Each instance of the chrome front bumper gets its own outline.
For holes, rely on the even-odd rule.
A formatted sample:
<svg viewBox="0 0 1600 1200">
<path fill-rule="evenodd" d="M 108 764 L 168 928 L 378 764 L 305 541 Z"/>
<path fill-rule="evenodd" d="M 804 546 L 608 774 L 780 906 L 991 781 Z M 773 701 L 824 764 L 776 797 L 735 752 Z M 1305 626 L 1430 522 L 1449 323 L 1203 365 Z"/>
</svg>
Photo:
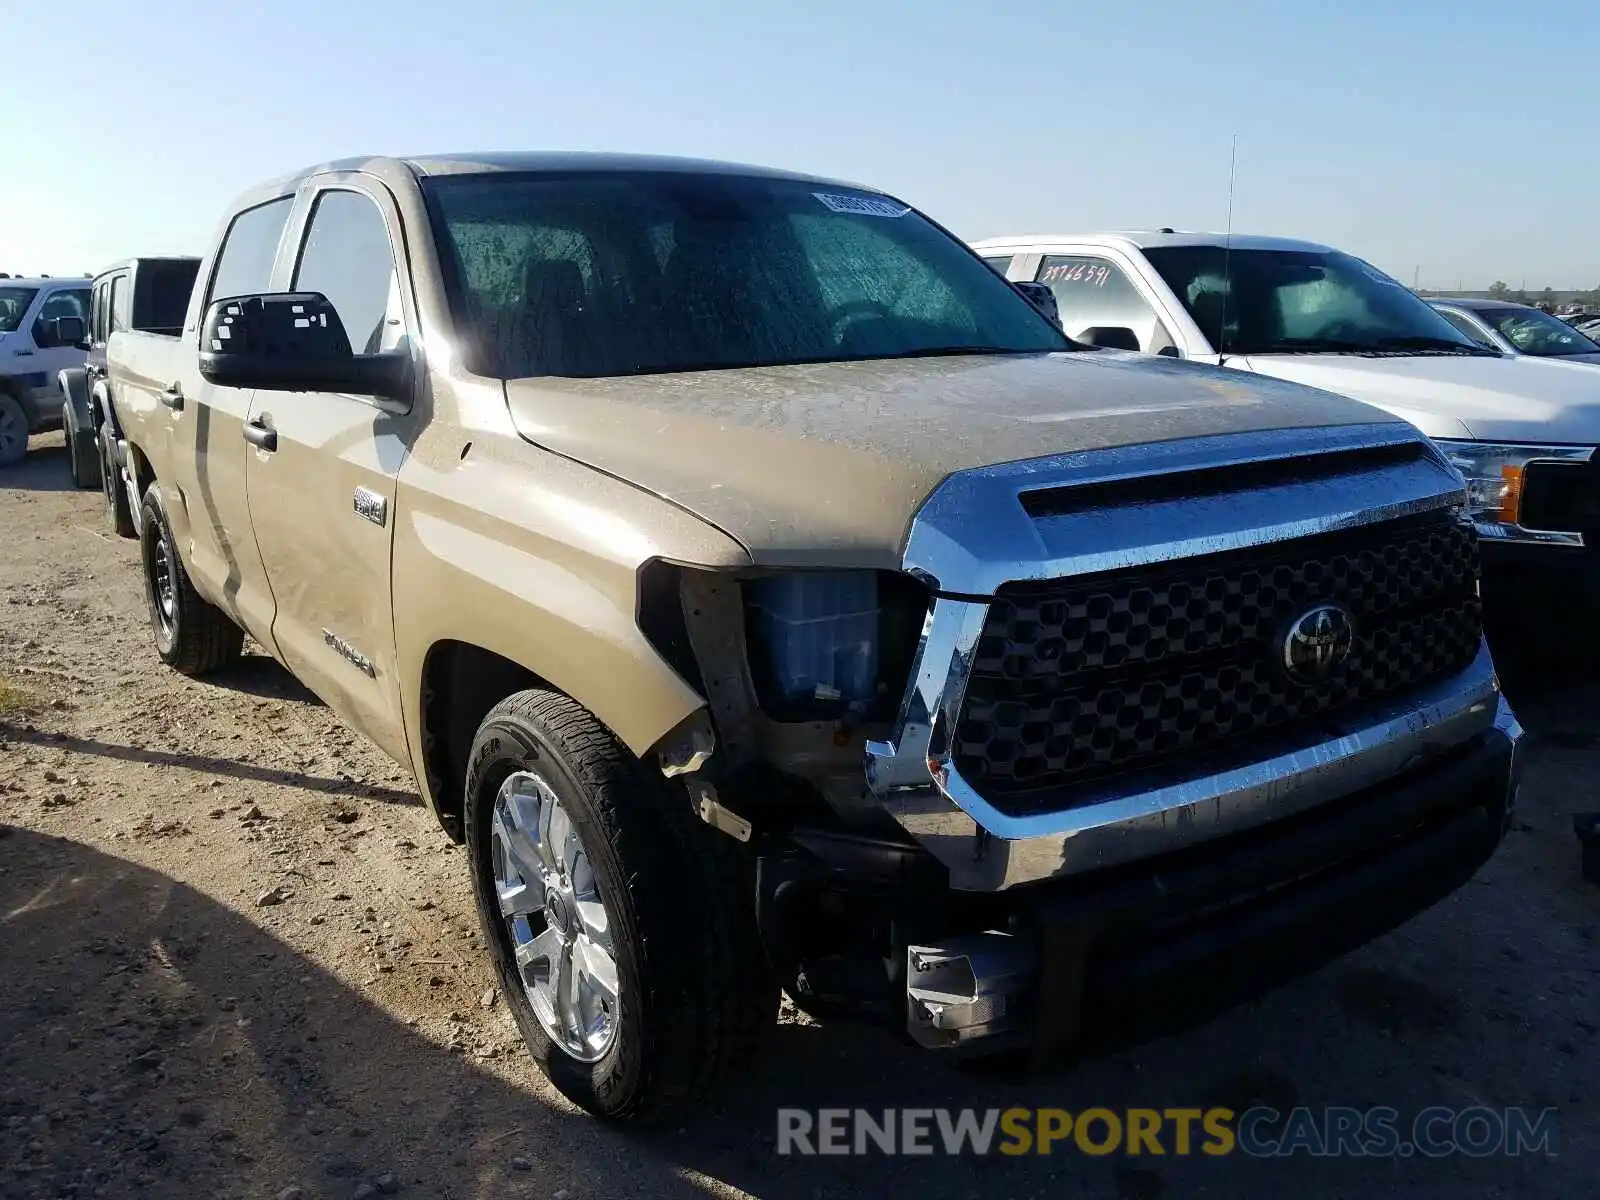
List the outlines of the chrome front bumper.
<svg viewBox="0 0 1600 1200">
<path fill-rule="evenodd" d="M 1011 515 L 1023 513 L 1016 496 L 1028 487 L 1062 486 L 1044 463 L 953 479 L 946 496 L 936 493 L 913 529 L 906 566 L 934 581 L 942 593 L 930 608 L 910 685 L 890 739 L 866 745 L 866 782 L 876 801 L 949 870 L 951 887 L 968 891 L 994 891 L 1151 857 L 1276 820 L 1380 783 L 1496 726 L 1516 743 L 1523 733 L 1500 690 L 1486 645 L 1459 675 L 1375 711 L 1325 741 L 1221 772 L 1133 793 L 1089 790 L 1072 794 L 1070 807 L 1023 817 L 1002 812 L 983 798 L 955 767 L 951 742 L 990 602 L 966 597 L 989 594 L 1007 579 L 1056 577 L 1297 537 L 1440 507 L 1460 498 L 1455 483 L 1430 460 L 1415 467 L 1351 478 L 1344 489 L 1327 480 L 1235 495 L 1212 507 L 1189 499 L 1090 515 L 1037 531 L 1033 544 L 1084 546 L 1085 532 L 1115 552 L 1053 554 L 1040 561 L 1006 563 L 971 552 L 959 525 L 993 516 L 992 544 L 1017 546 L 1025 539 Z M 1265 453 L 1303 453 L 1311 438 L 1301 430 L 1292 439 L 1262 435 L 1252 442 Z M 1069 486 L 1102 481 L 1091 455 L 1059 467 Z M 1152 474 L 1204 460 L 1163 448 L 1167 463 L 1153 464 Z M 1119 479 L 1140 474 L 1124 453 L 1103 460 Z M 1324 444 L 1335 451 L 1356 443 L 1357 430 L 1338 430 Z M 1334 514 L 1320 523 L 1308 515 L 1318 503 Z M 1278 523 L 1248 522 L 1252 514 L 1278 516 Z M 1159 543 L 1144 542 L 1155 529 L 1168 534 Z M 1238 451 L 1237 440 L 1210 452 Z M 1391 497 L 1388 504 L 1372 504 L 1372 495 Z M 1353 506 L 1363 492 L 1367 508 Z"/>
</svg>

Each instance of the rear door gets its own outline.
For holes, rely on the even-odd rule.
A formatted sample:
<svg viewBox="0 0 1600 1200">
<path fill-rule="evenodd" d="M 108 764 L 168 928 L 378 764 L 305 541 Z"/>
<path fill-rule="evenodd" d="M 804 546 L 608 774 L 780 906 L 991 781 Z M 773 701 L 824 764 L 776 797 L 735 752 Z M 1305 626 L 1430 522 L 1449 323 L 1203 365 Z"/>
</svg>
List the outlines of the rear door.
<svg viewBox="0 0 1600 1200">
<path fill-rule="evenodd" d="M 90 348 L 86 357 L 85 370 L 90 387 L 107 376 L 106 345 L 109 338 L 111 321 L 111 291 L 114 279 L 124 271 L 96 279 L 92 290 L 88 326 Z"/>
<path fill-rule="evenodd" d="M 406 761 L 392 622 L 390 571 L 396 480 L 417 428 L 419 405 L 357 395 L 258 391 L 249 420 L 271 440 L 247 454 L 249 506 L 255 535 L 277 605 L 273 633 L 281 657 L 294 673 L 343 716 L 400 761 Z M 307 213 L 290 284 L 292 290 L 322 292 L 337 310 L 356 354 L 415 346 L 415 315 L 397 248 L 404 245 L 399 214 L 387 189 L 364 176 L 345 174 L 324 177 L 300 206 Z"/>
<path fill-rule="evenodd" d="M 211 299 L 271 291 L 275 264 L 293 206 L 292 193 L 241 211 L 231 221 L 212 265 L 196 326 L 184 330 L 183 378 L 144 381 L 167 412 L 168 454 L 187 529 L 179 532 L 180 547 L 198 588 L 256 638 L 269 646 L 274 604 L 249 522 L 245 470 L 247 447 L 243 434 L 252 395 L 250 390 L 215 386 L 205 381 L 198 372 L 199 324 Z"/>
</svg>

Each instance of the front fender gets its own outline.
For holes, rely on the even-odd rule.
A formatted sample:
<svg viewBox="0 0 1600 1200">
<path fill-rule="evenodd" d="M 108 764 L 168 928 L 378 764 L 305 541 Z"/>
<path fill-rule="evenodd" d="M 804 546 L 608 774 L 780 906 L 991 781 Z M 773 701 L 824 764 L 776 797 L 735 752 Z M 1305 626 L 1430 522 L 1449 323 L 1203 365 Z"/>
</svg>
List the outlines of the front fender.
<svg viewBox="0 0 1600 1200">
<path fill-rule="evenodd" d="M 472 445 L 468 459 L 432 454 L 421 444 L 402 472 L 395 516 L 393 586 L 397 660 L 412 761 L 423 763 L 422 686 L 428 654 L 442 642 L 464 642 L 514 662 L 586 707 L 631 750 L 641 756 L 705 703 L 640 632 L 637 614 L 640 566 L 658 557 L 724 569 L 748 565 L 748 555 L 727 535 L 649 493 L 518 441 L 484 438 Z"/>
</svg>

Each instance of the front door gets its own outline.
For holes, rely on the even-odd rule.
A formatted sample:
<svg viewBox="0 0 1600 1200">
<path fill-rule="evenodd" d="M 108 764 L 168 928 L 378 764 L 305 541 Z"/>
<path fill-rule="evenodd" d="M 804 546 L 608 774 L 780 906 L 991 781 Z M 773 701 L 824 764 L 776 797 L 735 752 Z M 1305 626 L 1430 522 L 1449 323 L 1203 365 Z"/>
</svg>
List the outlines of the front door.
<svg viewBox="0 0 1600 1200">
<path fill-rule="evenodd" d="M 356 395 L 257 391 L 249 420 L 256 429 L 247 464 L 249 504 L 255 535 L 277 605 L 273 631 L 279 654 L 292 671 L 349 721 L 400 761 L 407 760 L 395 659 L 390 584 L 391 547 L 397 475 L 412 443 L 417 406 Z M 356 176 L 344 176 L 320 190 L 312 201 L 292 280 L 292 290 L 322 292 L 337 311 L 356 353 L 387 351 L 410 345 L 410 319 L 401 298 L 393 244 L 399 244 L 399 216 L 385 190 Z"/>
<path fill-rule="evenodd" d="M 84 286 L 77 288 L 59 288 L 48 293 L 40 306 L 35 322 L 36 352 L 31 370 L 44 377 L 44 383 L 37 391 L 35 398 L 43 411 L 53 412 L 60 405 L 61 397 L 57 377 L 59 371 L 82 365 L 85 352 L 76 344 L 59 345 L 50 340 L 51 322 L 58 317 L 76 317 L 84 321 L 86 329 L 89 315 L 90 288 Z"/>
</svg>

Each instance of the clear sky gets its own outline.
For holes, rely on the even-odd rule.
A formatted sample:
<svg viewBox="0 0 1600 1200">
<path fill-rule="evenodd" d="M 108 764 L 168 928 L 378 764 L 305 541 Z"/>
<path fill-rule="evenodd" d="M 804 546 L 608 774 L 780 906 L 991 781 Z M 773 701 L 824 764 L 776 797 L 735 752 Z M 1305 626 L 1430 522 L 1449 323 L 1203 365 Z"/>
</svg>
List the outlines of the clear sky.
<svg viewBox="0 0 1600 1200">
<path fill-rule="evenodd" d="M 969 238 L 1024 231 L 1153 226 L 1218 229 L 1225 224 L 1230 137 L 1240 136 L 1234 229 L 1329 241 L 1422 286 L 1600 287 L 1600 5 L 1591 0 L 1547 0 L 1535 5 L 1477 0 L 1299 0 L 1222 4 L 1159 0 L 1120 4 L 1003 0 L 992 6 L 864 0 L 567 0 L 274 0 L 236 4 L 179 0 L 0 1 L 0 271 L 79 274 L 131 253 L 200 252 L 229 199 L 254 183 L 314 162 L 357 154 L 499 149 L 615 149 L 728 158 L 846 177 L 892 191 Z"/>
</svg>

